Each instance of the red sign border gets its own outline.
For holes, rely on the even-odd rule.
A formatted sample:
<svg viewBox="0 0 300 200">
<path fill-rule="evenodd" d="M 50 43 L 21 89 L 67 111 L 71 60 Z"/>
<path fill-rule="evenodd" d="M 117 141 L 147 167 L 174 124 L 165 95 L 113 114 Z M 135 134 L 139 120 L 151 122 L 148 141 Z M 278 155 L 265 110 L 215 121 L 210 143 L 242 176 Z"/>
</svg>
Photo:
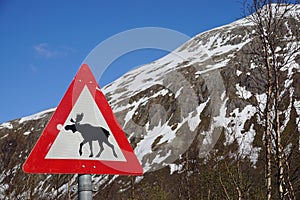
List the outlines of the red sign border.
<svg viewBox="0 0 300 200">
<path fill-rule="evenodd" d="M 131 175 L 143 175 L 143 170 L 127 139 L 125 134 L 116 119 L 111 108 L 102 92 L 89 67 L 87 64 L 83 64 L 79 70 L 50 120 L 28 157 L 23 166 L 23 171 L 27 173 L 40 173 L 63 174 L 108 174 Z M 114 161 L 92 160 L 70 159 L 47 159 L 45 158 L 60 131 L 57 127 L 58 124 L 64 124 L 73 107 L 82 91 L 85 85 L 87 86 L 112 133 L 124 156 L 127 161 Z"/>
</svg>

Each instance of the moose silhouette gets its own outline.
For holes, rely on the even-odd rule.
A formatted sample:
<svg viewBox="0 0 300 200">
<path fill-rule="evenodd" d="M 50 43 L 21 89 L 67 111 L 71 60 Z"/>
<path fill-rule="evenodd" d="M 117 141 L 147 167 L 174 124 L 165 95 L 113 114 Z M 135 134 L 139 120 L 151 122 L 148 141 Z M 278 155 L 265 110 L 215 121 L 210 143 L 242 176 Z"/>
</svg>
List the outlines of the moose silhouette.
<svg viewBox="0 0 300 200">
<path fill-rule="evenodd" d="M 80 133 L 84 140 L 80 143 L 79 152 L 80 157 L 82 154 L 82 148 L 84 144 L 89 143 L 90 150 L 90 154 L 89 157 L 93 157 L 93 149 L 92 142 L 94 141 L 98 141 L 100 148 L 100 150 L 96 157 L 100 156 L 104 149 L 103 144 L 104 143 L 109 147 L 112 149 L 113 154 L 117 159 L 117 155 L 114 149 L 114 146 L 108 140 L 109 135 L 110 135 L 109 131 L 102 127 L 93 126 L 93 125 L 87 123 L 83 124 L 79 122 L 82 121 L 84 115 L 82 112 L 81 114 L 77 114 L 75 122 L 71 117 L 70 121 L 74 124 L 64 126 L 66 131 L 71 130 L 74 134 L 77 130 Z"/>
</svg>

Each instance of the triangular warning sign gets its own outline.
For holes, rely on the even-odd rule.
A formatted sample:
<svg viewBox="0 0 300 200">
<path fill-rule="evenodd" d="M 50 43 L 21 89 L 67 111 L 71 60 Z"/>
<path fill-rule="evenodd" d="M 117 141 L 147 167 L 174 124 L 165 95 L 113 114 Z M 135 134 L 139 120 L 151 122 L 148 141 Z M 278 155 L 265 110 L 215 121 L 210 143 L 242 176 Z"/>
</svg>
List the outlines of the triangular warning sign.
<svg viewBox="0 0 300 200">
<path fill-rule="evenodd" d="M 49 122 L 28 157 L 23 166 L 24 172 L 33 173 L 53 173 L 76 174 L 112 174 L 135 175 L 142 175 L 143 170 L 126 137 L 123 131 L 119 125 L 109 105 L 99 87 L 90 69 L 87 64 L 83 64 L 68 89 L 66 93 Z"/>
</svg>

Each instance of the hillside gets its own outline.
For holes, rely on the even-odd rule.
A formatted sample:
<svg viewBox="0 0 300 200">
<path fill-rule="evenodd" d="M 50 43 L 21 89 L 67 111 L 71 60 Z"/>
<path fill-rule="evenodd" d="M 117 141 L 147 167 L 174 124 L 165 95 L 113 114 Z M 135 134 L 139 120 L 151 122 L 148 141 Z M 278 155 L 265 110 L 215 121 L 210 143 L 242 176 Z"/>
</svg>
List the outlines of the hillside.
<svg viewBox="0 0 300 200">
<path fill-rule="evenodd" d="M 95 186 L 94 199 L 224 199 L 228 196 L 236 200 L 241 193 L 245 199 L 261 199 L 265 193 L 264 171 L 265 151 L 263 143 L 264 135 L 264 120 L 259 113 L 266 107 L 266 72 L 253 61 L 249 49 L 258 45 L 253 23 L 244 18 L 232 23 L 197 35 L 170 54 L 158 60 L 129 72 L 117 80 L 102 89 L 117 118 L 143 167 L 145 174 L 139 177 L 132 177 L 105 175 L 93 175 L 93 182 Z M 34 115 L 7 122 L 0 125 L 0 157 L 1 161 L 0 172 L 0 199 L 76 199 L 76 175 L 32 175 L 23 173 L 21 167 L 55 109 L 51 109 Z M 298 53 L 281 78 L 284 85 L 284 97 L 280 109 L 282 118 L 283 147 L 290 164 L 290 177 L 294 186 L 296 198 L 300 198 L 299 166 L 300 158 L 300 53 Z M 300 21 L 288 18 L 282 32 L 287 33 L 300 25 Z M 296 11 L 300 13 L 300 7 Z"/>
</svg>

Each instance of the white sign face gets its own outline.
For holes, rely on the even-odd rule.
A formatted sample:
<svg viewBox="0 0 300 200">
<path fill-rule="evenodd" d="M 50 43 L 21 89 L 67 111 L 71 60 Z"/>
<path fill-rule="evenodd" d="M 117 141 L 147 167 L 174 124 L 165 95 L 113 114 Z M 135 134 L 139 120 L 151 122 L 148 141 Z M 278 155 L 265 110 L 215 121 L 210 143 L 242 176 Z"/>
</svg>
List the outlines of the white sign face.
<svg viewBox="0 0 300 200">
<path fill-rule="evenodd" d="M 64 124 L 57 124 L 57 127 L 60 131 L 46 156 L 46 159 L 69 159 L 92 160 L 115 161 L 126 161 L 126 160 L 122 152 L 98 107 L 86 85 L 84 87 L 73 108 Z"/>
</svg>

